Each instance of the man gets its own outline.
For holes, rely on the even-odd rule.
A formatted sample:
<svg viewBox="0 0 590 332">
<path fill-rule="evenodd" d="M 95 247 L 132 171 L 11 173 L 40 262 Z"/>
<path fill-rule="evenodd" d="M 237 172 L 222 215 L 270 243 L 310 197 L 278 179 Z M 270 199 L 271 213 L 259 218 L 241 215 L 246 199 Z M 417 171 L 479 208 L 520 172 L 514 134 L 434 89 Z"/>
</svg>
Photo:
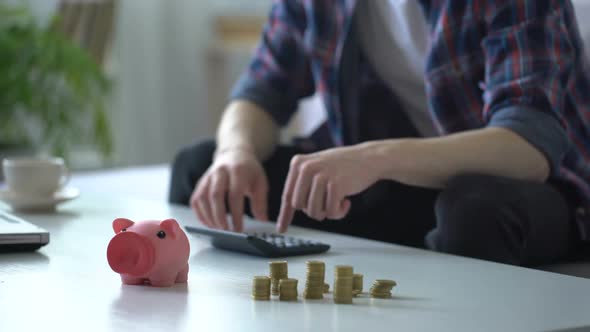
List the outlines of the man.
<svg viewBox="0 0 590 332">
<path fill-rule="evenodd" d="M 512 264 L 531 265 L 550 262 L 569 254 L 585 236 L 585 209 L 590 201 L 589 75 L 572 5 L 569 0 L 470 0 L 324 0 L 278 0 L 273 3 L 270 18 L 253 61 L 237 85 L 220 124 L 216 142 L 203 143 L 182 151 L 175 160 L 169 200 L 192 206 L 200 221 L 212 228 L 242 231 L 242 216 L 246 197 L 252 214 L 260 220 L 277 219 L 277 231 L 284 232 L 293 221 L 299 225 Z M 286 124 L 301 98 L 320 93 L 328 115 L 327 123 L 304 145 L 297 147 L 277 146 L 278 128 Z"/>
</svg>

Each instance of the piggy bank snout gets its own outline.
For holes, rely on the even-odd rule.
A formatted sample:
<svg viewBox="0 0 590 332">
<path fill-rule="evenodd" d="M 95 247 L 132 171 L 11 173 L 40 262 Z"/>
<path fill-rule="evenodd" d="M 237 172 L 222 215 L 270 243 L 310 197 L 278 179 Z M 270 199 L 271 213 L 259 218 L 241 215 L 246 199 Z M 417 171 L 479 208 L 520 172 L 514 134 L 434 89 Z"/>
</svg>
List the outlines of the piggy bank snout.
<svg viewBox="0 0 590 332">
<path fill-rule="evenodd" d="M 146 274 L 154 264 L 155 258 L 155 250 L 153 246 L 145 237 L 133 232 L 122 232 L 114 236 L 107 247 L 107 256 L 108 262 L 113 271 L 122 274 L 128 274 L 134 276 L 140 276 Z"/>
</svg>

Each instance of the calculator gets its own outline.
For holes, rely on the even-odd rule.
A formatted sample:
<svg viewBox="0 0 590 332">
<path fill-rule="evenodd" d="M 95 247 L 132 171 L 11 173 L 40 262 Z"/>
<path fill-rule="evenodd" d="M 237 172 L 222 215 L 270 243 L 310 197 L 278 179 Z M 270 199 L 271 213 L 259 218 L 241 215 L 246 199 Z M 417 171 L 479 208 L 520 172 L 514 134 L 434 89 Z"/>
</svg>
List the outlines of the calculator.
<svg viewBox="0 0 590 332">
<path fill-rule="evenodd" d="M 240 233 L 189 226 L 184 227 L 189 233 L 210 238 L 213 246 L 222 249 L 240 252 L 247 254 L 265 257 L 281 257 L 322 253 L 330 250 L 330 245 L 323 243 L 271 233 Z"/>
</svg>

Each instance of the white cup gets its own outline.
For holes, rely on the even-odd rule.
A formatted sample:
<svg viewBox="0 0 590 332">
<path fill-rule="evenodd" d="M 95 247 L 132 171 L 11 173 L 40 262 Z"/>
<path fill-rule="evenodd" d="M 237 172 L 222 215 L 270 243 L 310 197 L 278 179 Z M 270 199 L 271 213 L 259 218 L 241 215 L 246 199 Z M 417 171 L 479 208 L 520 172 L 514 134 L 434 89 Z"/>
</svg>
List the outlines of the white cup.
<svg viewBox="0 0 590 332">
<path fill-rule="evenodd" d="M 3 160 L 2 166 L 8 189 L 15 194 L 30 196 L 46 196 L 51 195 L 57 191 L 65 185 L 69 179 L 69 172 L 62 158 L 40 157 L 32 157 L 30 158 L 8 158 Z"/>
</svg>

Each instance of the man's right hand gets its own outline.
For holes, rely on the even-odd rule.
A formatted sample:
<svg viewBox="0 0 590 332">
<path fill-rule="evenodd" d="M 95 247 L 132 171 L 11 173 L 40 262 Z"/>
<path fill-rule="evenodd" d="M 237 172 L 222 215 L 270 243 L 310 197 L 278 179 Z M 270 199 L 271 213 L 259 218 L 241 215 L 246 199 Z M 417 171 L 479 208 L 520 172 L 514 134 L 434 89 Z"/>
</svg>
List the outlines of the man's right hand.
<svg viewBox="0 0 590 332">
<path fill-rule="evenodd" d="M 202 223 L 212 228 L 241 232 L 243 228 L 244 200 L 248 196 L 254 218 L 261 220 L 268 220 L 267 198 L 269 187 L 266 175 L 260 162 L 251 150 L 240 148 L 230 148 L 217 153 L 213 163 L 197 183 L 190 200 L 190 204 Z M 228 223 L 227 218 L 226 199 L 228 203 L 233 222 L 233 228 Z"/>
</svg>

